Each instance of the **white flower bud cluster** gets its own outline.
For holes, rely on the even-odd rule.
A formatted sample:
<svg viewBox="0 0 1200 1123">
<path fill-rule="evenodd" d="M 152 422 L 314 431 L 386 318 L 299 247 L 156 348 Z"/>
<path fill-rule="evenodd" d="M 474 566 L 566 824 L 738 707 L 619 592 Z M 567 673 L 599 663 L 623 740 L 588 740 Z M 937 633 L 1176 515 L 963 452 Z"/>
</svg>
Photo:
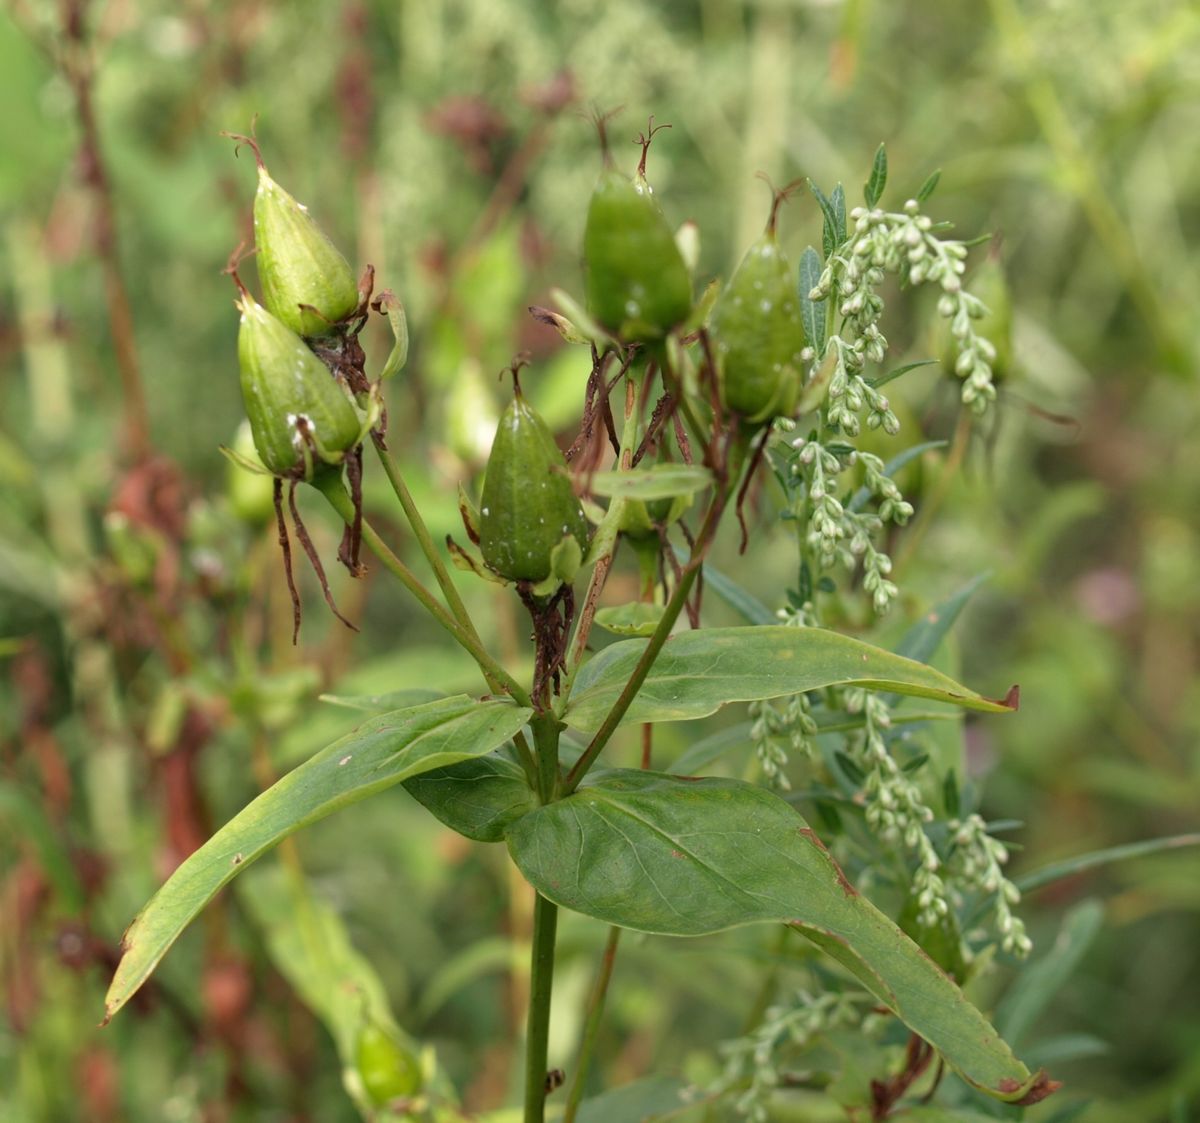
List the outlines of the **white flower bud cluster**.
<svg viewBox="0 0 1200 1123">
<path fill-rule="evenodd" d="M 859 207 L 849 214 L 854 226 L 846 242 L 831 254 L 809 298 L 822 301 L 834 295 L 842 321 L 841 331 L 828 341 L 836 350 L 836 364 L 829 391 L 829 421 L 851 436 L 858 432 L 858 417 L 864 403 L 871 407 L 867 425 L 882 426 L 891 433 L 898 424 L 881 394 L 861 377 L 866 362 L 882 362 L 888 343 L 878 328 L 884 305 L 876 290 L 888 273 L 900 277 L 912 285 L 935 284 L 943 289 L 937 311 L 948 320 L 959 353 L 955 371 L 963 378 L 962 401 L 977 414 L 983 414 L 995 397 L 991 365 L 995 358 L 995 346 L 975 331 L 974 322 L 986 314 L 986 307 L 963 289 L 962 280 L 968 248 L 963 242 L 938 238 L 932 219 L 920 213 L 920 203 L 910 198 L 901 213 Z"/>
<path fill-rule="evenodd" d="M 800 989 L 790 999 L 768 1007 L 759 1026 L 747 1036 L 722 1044 L 720 1051 L 725 1060 L 724 1072 L 706 1091 L 711 1095 L 721 1095 L 750 1082 L 732 1104 L 738 1116 L 753 1123 L 766 1123 L 769 1118 L 769 1100 L 782 1081 L 782 1067 L 792 1057 L 801 1052 L 819 1035 L 831 1030 L 859 1024 L 862 1016 L 855 1004 L 867 999 L 867 995 L 827 992 L 815 995 Z"/>
<path fill-rule="evenodd" d="M 1000 933 L 1000 943 L 1003 950 L 1023 958 L 1031 951 L 1032 945 L 1022 920 L 1013 913 L 1012 907 L 1020 901 L 1020 893 L 1016 886 L 1004 876 L 1002 867 L 1008 862 L 1008 850 L 1000 841 L 988 834 L 985 821 L 977 814 L 970 814 L 965 820 L 953 819 L 948 823 L 953 848 L 947 861 L 947 867 L 953 874 L 958 888 L 979 891 L 990 898 L 996 930 Z"/>
<path fill-rule="evenodd" d="M 895 482 L 885 474 L 881 458 L 841 445 L 835 453 L 815 439 L 797 438 L 790 443 L 798 451 L 791 464 L 792 491 L 789 516 L 800 522 L 806 543 L 823 569 L 839 566 L 851 572 L 862 562 L 863 584 L 877 614 L 885 614 L 900 590 L 888 577 L 892 567 L 891 557 L 875 548 L 874 539 L 886 521 L 902 525 L 913 515 L 913 506 L 905 500 Z M 838 476 L 861 462 L 865 486 L 879 504 L 875 511 L 856 511 L 835 496 Z"/>
<path fill-rule="evenodd" d="M 864 731 L 856 746 L 855 761 L 866 775 L 863 790 L 867 823 L 884 843 L 903 846 L 915 855 L 918 864 L 912 884 L 921 910 L 921 922 L 932 925 L 949 912 L 950 905 L 945 884 L 939 873 L 942 863 L 936 849 L 926 833 L 925 825 L 934 819 L 934 812 L 924 801 L 919 786 L 899 767 L 889 751 L 883 734 L 892 722 L 889 707 L 881 697 L 868 690 L 847 689 L 843 694 L 846 712 L 864 714 Z"/>
</svg>

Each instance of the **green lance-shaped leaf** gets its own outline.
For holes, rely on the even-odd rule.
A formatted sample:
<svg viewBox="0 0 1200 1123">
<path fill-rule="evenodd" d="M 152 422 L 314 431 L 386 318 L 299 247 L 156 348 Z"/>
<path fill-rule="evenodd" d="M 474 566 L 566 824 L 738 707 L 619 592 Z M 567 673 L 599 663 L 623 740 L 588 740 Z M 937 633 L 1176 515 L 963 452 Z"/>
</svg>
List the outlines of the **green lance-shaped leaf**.
<svg viewBox="0 0 1200 1123">
<path fill-rule="evenodd" d="M 671 463 L 660 463 L 639 471 L 603 471 L 594 473 L 591 479 L 591 489 L 596 495 L 653 501 L 692 495 L 711 486 L 713 477 L 711 471 L 703 466 Z"/>
<path fill-rule="evenodd" d="M 623 720 L 632 723 L 702 719 L 730 702 L 764 700 L 836 685 L 853 685 L 931 699 L 985 712 L 1005 712 L 1016 708 L 1016 689 L 1003 702 L 985 698 L 932 668 L 837 633 L 823 629 L 765 626 L 692 630 L 672 636 L 667 641 Z M 621 692 L 645 648 L 645 640 L 629 640 L 610 645 L 581 668 L 563 717 L 568 725 L 587 732 L 597 729 Z"/>
<path fill-rule="evenodd" d="M 422 773 L 403 782 L 405 789 L 443 824 L 472 840 L 486 842 L 502 841 L 507 826 L 539 805 L 525 774 L 517 763 L 499 751 Z"/>
<path fill-rule="evenodd" d="M 810 294 L 819 282 L 823 268 L 823 264 L 815 249 L 809 245 L 804 251 L 800 258 L 798 289 L 802 320 L 806 337 L 810 342 L 817 357 L 823 354 L 826 340 L 828 307 L 825 300 L 813 301 Z"/>
<path fill-rule="evenodd" d="M 508 848 L 523 874 L 538 891 L 557 904 L 611 924 L 655 934 L 693 937 L 755 922 L 786 922 L 837 960 L 914 1031 L 931 1043 L 966 1081 L 989 1094 L 1010 1102 L 1035 1102 L 1055 1089 L 1044 1073 L 1031 1074 L 955 984 L 892 922 L 856 891 L 804 820 L 785 801 L 761 788 L 738 781 L 712 778 L 689 780 L 641 771 L 616 770 L 599 774 L 566 799 L 541 807 L 513 824 L 508 833 Z"/>
<path fill-rule="evenodd" d="M 382 715 L 366 722 L 349 735 L 326 747 L 254 800 L 183 863 L 135 919 L 124 936 L 122 957 L 106 998 L 105 1021 L 112 1017 L 147 979 L 169 947 L 216 892 L 253 861 L 295 831 L 347 805 L 427 771 L 486 754 L 510 739 L 530 717 L 532 712 L 503 701 L 477 701 L 462 695 Z"/>
</svg>

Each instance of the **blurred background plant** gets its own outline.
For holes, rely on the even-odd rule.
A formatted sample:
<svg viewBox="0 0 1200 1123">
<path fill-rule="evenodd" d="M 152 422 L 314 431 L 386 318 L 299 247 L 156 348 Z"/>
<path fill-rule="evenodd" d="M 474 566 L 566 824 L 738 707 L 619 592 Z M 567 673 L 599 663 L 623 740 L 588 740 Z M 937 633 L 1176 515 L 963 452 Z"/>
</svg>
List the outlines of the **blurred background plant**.
<svg viewBox="0 0 1200 1123">
<path fill-rule="evenodd" d="M 858 0 L 562 3 L 102 3 L 9 1 L 0 20 L 0 206 L 6 268 L 0 276 L 0 660 L 0 1116 L 21 1120 L 357 1118 L 343 1091 L 336 1012 L 288 982 L 305 976 L 295 919 L 338 926 L 384 981 L 371 1007 L 399 1049 L 429 1041 L 471 1110 L 504 1102 L 513 1082 L 530 904 L 502 854 L 439 832 L 399 793 L 307 832 L 287 857 L 304 891 L 248 879 L 179 943 L 133 1016 L 95 1031 L 122 927 L 173 866 L 266 783 L 341 732 L 347 717 L 317 695 L 473 685 L 472 670 L 405 601 L 335 577 L 337 603 L 364 628 L 354 639 L 313 605 L 297 650 L 263 499 L 243 477 L 231 486 L 216 446 L 233 441 L 240 413 L 227 256 L 247 229 L 252 170 L 217 133 L 257 123 L 277 173 L 351 255 L 404 295 L 414 340 L 408 371 L 388 389 L 392 415 L 422 418 L 398 453 L 436 538 L 456 527 L 455 483 L 481 467 L 503 395 L 493 376 L 521 348 L 536 356 L 527 392 L 553 427 L 576 417 L 587 362 L 526 315 L 554 283 L 579 291 L 579 237 L 599 158 L 582 107 L 623 103 L 629 139 L 649 112 L 674 127 L 655 145 L 655 186 L 672 217 L 699 223 L 702 274 L 728 273 L 762 226 L 763 192 L 753 173 L 857 187 L 880 139 L 887 141 L 896 200 L 941 168 L 934 209 L 964 238 L 996 233 L 1011 296 L 1014 341 L 993 412 L 970 441 L 926 451 L 899 480 L 916 513 L 890 544 L 900 594 L 889 625 L 899 630 L 986 570 L 942 657 L 969 683 L 1021 682 L 1020 716 L 966 727 L 972 781 L 986 780 L 985 818 L 1020 821 L 1006 836 L 1015 882 L 1055 859 L 1195 829 L 1200 787 L 1200 540 L 1196 306 L 1200 306 L 1200 10 L 1164 0 L 1105 5 L 998 0 L 939 8 Z M 1188 849 L 1094 867 L 1028 890 L 1021 911 L 1035 946 L 1031 967 L 989 975 L 1000 1031 L 1068 1084 L 1037 1118 L 1185 1120 L 1200 1101 L 1200 864 Z M 734 1062 L 768 1085 L 775 1039 L 800 1043 L 822 1016 L 831 1043 L 844 1010 L 794 996 L 812 980 L 758 929 L 701 941 L 626 940 L 596 1066 L 615 1084 L 659 1071 L 709 1085 Z M 749 554 L 726 542 L 716 564 L 780 609 L 796 563 L 779 490 L 762 487 Z M 578 1011 L 605 935 L 573 916 L 564 926 L 551 1058 L 569 1059 L 581 1030 Z M 959 381 L 932 364 L 888 387 L 909 438 L 953 439 Z M 941 357 L 945 342 L 905 325 L 931 323 L 936 295 L 888 289 L 888 337 L 907 361 Z M 524 650 L 511 600 L 465 582 L 463 592 L 501 650 Z M 790 205 L 780 228 L 791 255 L 821 238 L 820 210 L 806 197 Z M 314 510 L 310 525 L 329 556 L 337 531 Z M 620 572 L 613 599 L 634 600 L 637 574 Z M 655 752 L 684 751 L 669 733 Z"/>
</svg>

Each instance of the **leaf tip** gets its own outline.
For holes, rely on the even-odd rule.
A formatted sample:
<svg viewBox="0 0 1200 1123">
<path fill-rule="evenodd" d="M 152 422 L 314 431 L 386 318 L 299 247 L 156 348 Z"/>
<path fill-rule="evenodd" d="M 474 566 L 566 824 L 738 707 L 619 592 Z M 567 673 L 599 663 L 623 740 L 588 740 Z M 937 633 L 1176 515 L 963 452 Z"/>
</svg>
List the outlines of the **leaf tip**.
<svg viewBox="0 0 1200 1123">
<path fill-rule="evenodd" d="M 1014 712 L 1018 711 L 1020 706 L 1020 689 L 1019 684 L 1014 684 L 1007 693 L 1001 703 L 1004 707 Z"/>
<path fill-rule="evenodd" d="M 1028 1085 L 1024 1085 L 1020 1082 L 1009 1078 L 1001 1081 L 998 1088 L 1002 1093 L 1011 1094 L 1024 1089 L 1024 1093 L 1020 1099 L 1013 1101 L 1016 1106 L 1031 1106 L 1049 1097 L 1062 1087 L 1062 1082 L 1051 1079 L 1044 1069 L 1040 1069 Z"/>
</svg>

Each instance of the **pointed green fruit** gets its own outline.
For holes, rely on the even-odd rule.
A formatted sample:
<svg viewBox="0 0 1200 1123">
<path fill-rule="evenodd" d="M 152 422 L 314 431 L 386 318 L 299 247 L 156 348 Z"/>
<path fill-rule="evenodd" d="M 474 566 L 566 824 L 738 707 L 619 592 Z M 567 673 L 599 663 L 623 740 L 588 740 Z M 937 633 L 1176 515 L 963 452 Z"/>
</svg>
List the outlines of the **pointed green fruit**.
<svg viewBox="0 0 1200 1123">
<path fill-rule="evenodd" d="M 363 422 L 348 394 L 302 339 L 244 291 L 238 305 L 242 313 L 238 341 L 238 351 L 244 402 L 256 450 L 267 470 L 278 476 L 300 476 L 310 480 L 317 462 L 339 464 L 344 453 L 361 441 Z"/>
<path fill-rule="evenodd" d="M 231 446 L 231 452 L 242 462 L 260 466 L 258 472 L 248 469 L 232 457 L 228 458 L 226 473 L 227 495 L 231 509 L 239 520 L 254 526 L 265 525 L 274 515 L 272 480 L 256 450 L 250 424 L 244 420 L 239 426 Z"/>
<path fill-rule="evenodd" d="M 258 269 L 265 307 L 293 331 L 307 338 L 331 334 L 336 324 L 349 318 L 359 304 L 358 285 L 348 262 L 304 207 L 273 180 L 261 162 L 258 169 L 259 180 L 253 210 Z"/>
<path fill-rule="evenodd" d="M 775 202 L 766 232 L 748 251 L 713 308 L 711 323 L 725 407 L 751 422 L 758 423 L 793 414 L 803 377 L 803 351 L 807 345 L 792 271 L 776 240 L 775 227 Z"/>
<path fill-rule="evenodd" d="M 691 280 L 677 241 L 642 171 L 631 180 L 612 167 L 605 168 L 589 202 L 584 238 L 585 280 L 588 313 L 603 327 L 625 342 L 654 343 L 687 318 L 692 302 Z"/>
<path fill-rule="evenodd" d="M 395 1100 L 413 1096 L 420 1091 L 423 1083 L 423 1075 L 419 1059 L 393 1035 L 374 1023 L 367 1023 L 360 1032 L 356 1045 L 356 1066 L 364 1088 L 372 1104 L 378 1108 Z"/>
<path fill-rule="evenodd" d="M 588 544 L 589 527 L 578 498 L 574 495 L 564 458 L 546 424 L 518 392 L 501 417 L 488 463 L 479 512 L 480 549 L 487 565 L 504 579 L 541 582 L 550 577 L 557 559 L 559 577 L 564 562 L 574 551 L 559 548 L 565 538 L 573 538 L 582 552 Z"/>
</svg>

